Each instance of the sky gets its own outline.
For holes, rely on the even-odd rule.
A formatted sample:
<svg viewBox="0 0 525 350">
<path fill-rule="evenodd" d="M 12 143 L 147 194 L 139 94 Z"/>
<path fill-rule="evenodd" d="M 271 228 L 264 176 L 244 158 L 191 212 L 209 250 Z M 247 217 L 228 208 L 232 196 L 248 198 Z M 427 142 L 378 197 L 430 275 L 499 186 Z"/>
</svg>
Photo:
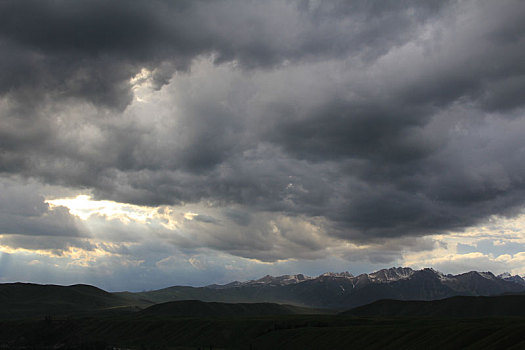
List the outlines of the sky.
<svg viewBox="0 0 525 350">
<path fill-rule="evenodd" d="M 108 290 L 149 290 L 175 285 L 198 286 L 286 274 L 348 271 L 356 275 L 394 266 L 431 267 L 448 274 L 474 270 L 525 275 L 525 3 L 519 0 L 383 1 L 250 0 L 184 1 L 142 0 L 6 0 L 0 2 L 0 280 L 61 284 L 90 283 Z"/>
</svg>

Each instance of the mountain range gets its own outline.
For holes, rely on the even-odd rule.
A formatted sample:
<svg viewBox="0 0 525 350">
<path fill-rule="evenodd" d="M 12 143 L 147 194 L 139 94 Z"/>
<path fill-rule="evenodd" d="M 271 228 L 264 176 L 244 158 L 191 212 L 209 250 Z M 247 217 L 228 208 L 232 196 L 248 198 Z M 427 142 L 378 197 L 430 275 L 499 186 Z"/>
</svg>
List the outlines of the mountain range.
<svg viewBox="0 0 525 350">
<path fill-rule="evenodd" d="M 157 290 L 136 293 L 128 292 L 109 293 L 93 286 L 85 285 L 62 286 L 21 283 L 0 284 L 0 319 L 10 319 L 28 317 L 42 317 L 46 315 L 73 315 L 131 313 L 158 304 L 177 301 L 196 300 L 206 302 L 239 303 L 267 303 L 284 304 L 313 309 L 347 310 L 383 299 L 425 301 L 443 299 L 456 296 L 487 296 L 525 293 L 525 280 L 517 275 L 504 274 L 497 276 L 489 272 L 471 272 L 455 275 L 446 275 L 429 268 L 418 270 L 400 267 L 380 270 L 373 273 L 354 276 L 348 272 L 338 273 L 326 273 L 316 277 L 310 277 L 303 275 L 266 276 L 260 279 L 243 282 L 237 281 L 223 285 L 211 285 L 203 287 L 175 286 Z"/>
<path fill-rule="evenodd" d="M 457 296 L 485 296 L 525 292 L 525 280 L 518 275 L 512 276 L 508 273 L 497 276 L 489 272 L 481 272 L 473 271 L 456 275 L 444 274 L 429 268 L 419 270 L 403 267 L 396 267 L 356 276 L 347 272 L 339 273 L 326 273 L 316 277 L 309 277 L 301 274 L 273 277 L 269 275 L 257 280 L 242 282 L 237 281 L 223 285 L 212 285 L 201 287 L 176 286 L 148 292 L 134 293 L 133 297 L 137 297 L 157 303 L 179 300 L 195 300 L 220 302 L 268 302 L 288 304 L 307 307 L 343 310 L 371 303 L 383 299 L 410 300 L 434 300 Z"/>
</svg>

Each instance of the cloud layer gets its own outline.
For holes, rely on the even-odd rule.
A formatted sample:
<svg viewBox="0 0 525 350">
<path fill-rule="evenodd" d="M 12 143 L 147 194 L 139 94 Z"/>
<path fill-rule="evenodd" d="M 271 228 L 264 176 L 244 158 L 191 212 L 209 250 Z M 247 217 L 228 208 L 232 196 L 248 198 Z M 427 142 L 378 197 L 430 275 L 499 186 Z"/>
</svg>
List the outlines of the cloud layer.
<svg viewBox="0 0 525 350">
<path fill-rule="evenodd" d="M 404 248 L 395 245 L 403 241 L 415 251 L 434 248 L 433 240 L 404 239 L 457 231 L 480 224 L 493 215 L 512 217 L 522 210 L 525 197 L 525 101 L 522 96 L 525 89 L 525 7 L 521 1 L 401 1 L 392 3 L 364 1 L 144 1 L 26 1 L 1 1 L 0 7 L 0 100 L 0 172 L 6 177 L 26 178 L 70 190 L 89 191 L 97 199 L 149 206 L 193 206 L 197 212 L 177 232 L 156 225 L 150 231 L 181 249 L 208 249 L 264 261 L 317 258 L 343 244 L 375 245 L 367 260 L 388 251 L 393 262 Z M 46 207 L 42 198 L 30 197 L 27 187 L 10 184 L 0 202 L 0 233 L 14 237 L 31 236 L 89 237 L 66 209 Z M 22 196 L 35 205 L 17 204 Z M 345 256 L 361 256 L 350 249 Z"/>
</svg>

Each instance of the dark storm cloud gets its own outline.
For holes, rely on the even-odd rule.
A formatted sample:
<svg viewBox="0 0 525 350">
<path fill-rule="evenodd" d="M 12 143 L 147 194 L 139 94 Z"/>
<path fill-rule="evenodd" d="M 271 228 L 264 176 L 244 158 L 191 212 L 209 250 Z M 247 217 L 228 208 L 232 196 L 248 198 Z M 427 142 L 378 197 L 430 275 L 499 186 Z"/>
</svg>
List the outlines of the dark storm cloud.
<svg viewBox="0 0 525 350">
<path fill-rule="evenodd" d="M 74 237 L 70 237 L 66 239 L 64 237 L 50 236 L 40 236 L 32 235 L 34 236 L 20 235 L 5 235 L 0 238 L 0 243 L 4 246 L 10 247 L 12 249 L 41 250 L 45 250 L 57 256 L 63 256 L 65 251 L 66 252 L 72 248 L 79 248 L 88 251 L 94 251 L 95 246 L 88 241 L 87 240 Z"/>
<path fill-rule="evenodd" d="M 238 225 L 243 226 L 248 226 L 252 219 L 250 213 L 248 212 L 236 209 L 227 209 L 224 211 L 224 215 Z"/>
<path fill-rule="evenodd" d="M 202 244 L 249 257 L 257 250 L 268 252 L 257 256 L 268 261 L 292 254 L 306 256 L 322 247 L 317 238 L 302 243 L 299 236 L 282 234 L 281 249 L 270 243 L 272 227 L 256 218 L 258 211 L 300 218 L 324 218 L 326 233 L 341 238 L 368 241 L 407 235 L 424 235 L 465 228 L 495 214 L 514 216 L 524 205 L 525 191 L 524 143 L 525 37 L 525 7 L 521 1 L 380 2 L 364 1 L 231 1 L 206 2 L 118 1 L 0 1 L 0 68 L 7 73 L 0 76 L 0 171 L 41 178 L 44 182 L 93 190 L 95 197 L 148 205 L 200 203 L 226 207 L 219 224 L 233 223 L 239 227 L 224 239 L 203 233 Z M 138 80 L 151 86 L 145 103 L 132 103 L 136 87 L 129 80 L 145 68 L 147 74 Z M 199 215 L 195 224 L 211 226 L 215 217 Z"/>
<path fill-rule="evenodd" d="M 0 79 L 0 93 L 52 93 L 54 97 L 78 97 L 97 104 L 123 109 L 132 99 L 128 80 L 142 67 L 157 68 L 155 79 L 158 86 L 165 84 L 174 69 L 187 69 L 195 55 L 215 53 L 217 63 L 236 60 L 244 67 L 268 67 L 286 60 L 300 60 L 353 54 L 375 56 L 410 38 L 410 29 L 438 10 L 439 6 L 411 3 L 398 6 L 371 6 L 365 1 L 358 1 L 350 5 L 338 2 L 314 6 L 307 1 L 293 2 L 268 1 L 264 2 L 249 1 L 245 2 L 223 0 L 215 2 L 201 1 L 120 1 L 83 0 L 74 2 L 25 0 L 21 1 L 1 1 L 0 6 L 0 47 L 4 53 L 0 61 L 0 67 L 4 73 Z"/>
</svg>

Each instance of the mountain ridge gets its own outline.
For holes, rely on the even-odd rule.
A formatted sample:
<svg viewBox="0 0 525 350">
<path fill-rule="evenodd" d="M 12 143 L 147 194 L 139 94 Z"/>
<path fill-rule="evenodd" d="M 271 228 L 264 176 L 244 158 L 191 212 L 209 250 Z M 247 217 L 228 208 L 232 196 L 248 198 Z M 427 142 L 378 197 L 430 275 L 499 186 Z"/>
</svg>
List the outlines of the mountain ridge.
<svg viewBox="0 0 525 350">
<path fill-rule="evenodd" d="M 512 275 L 506 272 L 496 276 L 491 272 L 470 271 L 455 275 L 451 274 L 446 275 L 432 268 L 426 268 L 419 270 L 414 270 L 408 267 L 391 267 L 393 268 L 383 269 L 367 274 L 365 273 L 355 276 L 347 271 L 343 272 L 326 272 L 315 277 L 302 274 L 286 275 L 273 276 L 267 275 L 259 279 L 244 281 L 235 281 L 224 284 L 213 284 L 204 286 L 203 288 L 223 289 L 259 285 L 287 285 L 299 283 L 310 280 L 332 278 L 341 278 L 359 281 L 360 280 L 367 279 L 374 282 L 385 283 L 397 281 L 401 279 L 408 279 L 416 272 L 424 270 L 432 271 L 438 275 L 444 280 L 460 276 L 467 275 L 477 274 L 488 279 L 497 278 L 503 280 L 520 284 L 525 286 L 525 279 L 518 275 Z"/>
<path fill-rule="evenodd" d="M 433 300 L 462 295 L 469 296 L 484 296 L 525 292 L 525 281 L 518 275 L 512 276 L 508 273 L 497 276 L 490 272 L 482 272 L 472 271 L 456 275 L 442 273 L 431 268 L 416 270 L 406 267 L 395 267 L 376 271 L 372 273 L 355 276 L 347 272 L 337 273 L 325 273 L 313 278 L 302 274 L 293 275 L 271 276 L 267 275 L 259 279 L 242 282 L 236 281 L 222 285 L 217 284 L 201 287 L 175 286 L 149 292 L 135 293 L 156 303 L 169 301 L 194 299 L 215 302 L 267 302 L 282 303 L 308 307 L 337 309 L 350 308 L 366 304 L 382 299 L 415 300 Z"/>
<path fill-rule="evenodd" d="M 62 317 L 73 315 L 89 315 L 97 313 L 132 312 L 138 307 L 143 307 L 151 305 L 149 301 L 127 298 L 111 293 L 94 286 L 85 284 L 79 284 L 64 286 L 49 284 L 44 285 L 38 284 L 17 282 L 0 284 L 0 319 L 37 318 L 41 318 L 52 315 Z"/>
</svg>

